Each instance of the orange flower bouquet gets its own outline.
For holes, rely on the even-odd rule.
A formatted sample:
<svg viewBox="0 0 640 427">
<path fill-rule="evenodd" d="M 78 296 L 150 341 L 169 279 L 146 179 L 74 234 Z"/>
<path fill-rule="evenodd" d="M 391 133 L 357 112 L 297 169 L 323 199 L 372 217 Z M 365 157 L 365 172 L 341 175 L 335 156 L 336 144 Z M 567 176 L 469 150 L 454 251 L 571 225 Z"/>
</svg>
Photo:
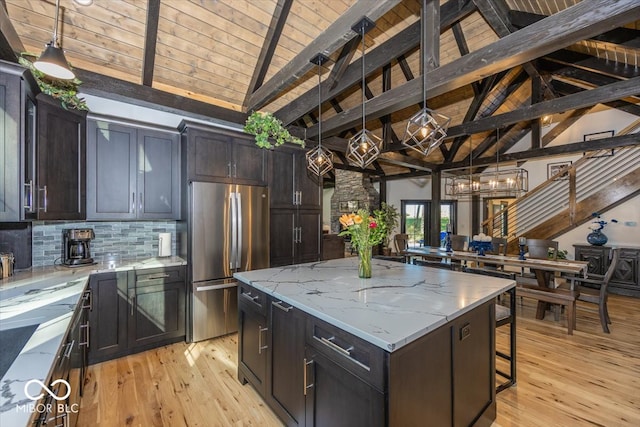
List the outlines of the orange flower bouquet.
<svg viewBox="0 0 640 427">
<path fill-rule="evenodd" d="M 374 215 L 370 216 L 367 210 L 361 209 L 356 212 L 358 213 L 344 214 L 339 219 L 343 229 L 339 234 L 341 236 L 350 236 L 351 244 L 357 249 L 359 257 L 359 277 L 364 278 L 371 278 L 371 265 L 372 247 L 381 243 L 387 234 L 385 225 L 381 217 L 382 212 L 378 210 L 374 211 Z"/>
</svg>

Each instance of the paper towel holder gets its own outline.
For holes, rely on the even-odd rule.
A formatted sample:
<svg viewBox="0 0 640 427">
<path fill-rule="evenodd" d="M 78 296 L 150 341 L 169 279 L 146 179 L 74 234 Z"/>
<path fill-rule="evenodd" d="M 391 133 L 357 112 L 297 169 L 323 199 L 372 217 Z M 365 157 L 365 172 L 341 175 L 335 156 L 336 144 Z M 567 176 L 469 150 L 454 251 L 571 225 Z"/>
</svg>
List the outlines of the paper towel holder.
<svg viewBox="0 0 640 427">
<path fill-rule="evenodd" d="M 171 233 L 158 233 L 158 257 L 171 257 L 171 247 L 172 237 Z"/>
</svg>

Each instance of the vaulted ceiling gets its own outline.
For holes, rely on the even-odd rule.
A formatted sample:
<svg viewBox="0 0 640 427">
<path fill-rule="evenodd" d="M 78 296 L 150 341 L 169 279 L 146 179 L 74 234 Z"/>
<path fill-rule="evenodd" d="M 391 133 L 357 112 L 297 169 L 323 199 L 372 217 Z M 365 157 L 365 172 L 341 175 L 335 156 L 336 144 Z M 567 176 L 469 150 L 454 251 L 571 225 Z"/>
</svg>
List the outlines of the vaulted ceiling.
<svg viewBox="0 0 640 427">
<path fill-rule="evenodd" d="M 366 15 L 376 26 L 365 34 L 365 69 L 366 127 L 384 139 L 385 153 L 369 167 L 369 173 L 388 177 L 415 176 L 469 165 L 470 155 L 475 166 L 494 163 L 497 151 L 503 161 L 519 161 L 534 157 L 584 151 L 584 142 L 555 147 L 550 142 L 593 108 L 614 108 L 640 117 L 640 2 L 633 0 L 427 0 L 428 14 L 426 31 L 421 35 L 421 0 L 94 0 L 90 6 L 82 6 L 74 0 L 61 0 L 59 39 L 68 59 L 83 82 L 80 91 L 200 118 L 213 117 L 221 121 L 243 123 L 247 112 L 256 110 L 272 112 L 313 146 L 318 135 L 318 70 L 310 60 L 320 52 L 331 58 L 321 68 L 322 142 L 336 151 L 336 164 L 349 169 L 342 154 L 348 138 L 362 128 L 361 37 L 351 28 Z M 55 12 L 55 0 L 2 0 L 0 52 L 3 59 L 13 61 L 21 51 L 39 53 L 51 38 Z M 422 54 L 427 62 L 426 89 L 429 107 L 452 118 L 447 141 L 427 158 L 400 145 L 407 119 L 421 107 L 423 95 Z M 625 135 L 589 142 L 589 148 L 638 144 L 637 137 Z M 527 152 L 504 154 L 529 133 L 533 142 Z M 558 124 L 541 138 L 541 117 L 552 120 Z"/>
</svg>

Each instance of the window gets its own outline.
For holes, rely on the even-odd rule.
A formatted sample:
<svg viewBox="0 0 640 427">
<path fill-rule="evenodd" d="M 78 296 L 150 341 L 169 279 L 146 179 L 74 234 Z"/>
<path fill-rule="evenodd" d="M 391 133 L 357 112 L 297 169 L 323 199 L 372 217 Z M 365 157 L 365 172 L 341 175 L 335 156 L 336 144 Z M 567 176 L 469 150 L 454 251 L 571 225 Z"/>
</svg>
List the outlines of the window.
<svg viewBox="0 0 640 427">
<path fill-rule="evenodd" d="M 428 239 L 424 236 L 429 236 L 430 230 L 430 210 L 431 202 L 427 200 L 401 200 L 401 232 L 407 234 L 409 239 L 409 247 L 419 247 L 428 245 Z M 441 218 L 440 225 L 440 238 L 441 246 L 446 234 L 446 230 L 447 224 L 451 223 L 453 232 L 455 232 L 456 217 L 455 213 L 456 201 L 442 201 L 440 205 L 440 214 Z"/>
</svg>

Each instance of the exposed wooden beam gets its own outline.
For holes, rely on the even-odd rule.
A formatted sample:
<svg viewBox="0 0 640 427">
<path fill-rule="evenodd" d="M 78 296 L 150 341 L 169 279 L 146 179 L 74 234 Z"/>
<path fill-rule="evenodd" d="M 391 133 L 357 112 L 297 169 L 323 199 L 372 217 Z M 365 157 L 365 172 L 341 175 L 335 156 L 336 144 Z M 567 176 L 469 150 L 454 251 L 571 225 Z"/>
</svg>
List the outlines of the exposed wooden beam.
<svg viewBox="0 0 640 427">
<path fill-rule="evenodd" d="M 147 14 L 143 62 L 142 71 L 142 84 L 151 88 L 153 81 L 155 59 L 158 29 L 158 25 L 160 10 L 160 0 L 147 0 Z"/>
<path fill-rule="evenodd" d="M 564 49 L 545 55 L 542 61 L 547 61 L 582 69 L 617 78 L 630 78 L 640 76 L 640 67 L 624 66 L 614 61 L 608 61 L 596 57 Z"/>
<path fill-rule="evenodd" d="M 162 91 L 149 87 L 110 77 L 77 68 L 74 70 L 79 78 L 83 83 L 80 88 L 82 93 L 94 95 L 104 98 L 141 106 L 153 109 L 177 114 L 187 117 L 225 124 L 240 129 L 246 120 L 247 114 Z"/>
<path fill-rule="evenodd" d="M 449 128 L 448 137 L 473 134 L 490 130 L 499 127 L 523 121 L 532 120 L 550 114 L 592 106 L 598 103 L 602 103 L 620 99 L 637 94 L 640 89 L 640 77 L 618 82 L 597 88 L 524 107 L 517 110 L 463 124 Z"/>
<path fill-rule="evenodd" d="M 262 85 L 272 59 L 284 26 L 286 22 L 293 0 L 278 0 L 272 16 L 271 21 L 264 40 L 263 45 L 257 60 L 256 65 L 243 102 L 243 108 L 246 108 L 251 95 Z M 312 59 L 309 56 L 308 60 Z"/>
<path fill-rule="evenodd" d="M 615 100 L 608 102 L 603 102 L 603 104 L 609 107 L 630 113 L 640 117 L 640 106 L 630 102 L 621 99 L 619 100 Z M 588 90 L 583 87 L 580 87 L 569 82 L 557 81 L 553 80 L 554 89 L 558 92 L 566 95 L 582 93 Z"/>
<path fill-rule="evenodd" d="M 437 165 L 430 163 L 425 162 L 408 155 L 403 155 L 399 153 L 395 152 L 387 152 L 381 154 L 378 159 L 382 163 L 386 163 L 404 167 L 415 170 L 430 171 L 437 169 Z"/>
<path fill-rule="evenodd" d="M 398 58 L 416 48 L 420 41 L 420 22 L 416 22 L 366 54 L 365 59 L 365 76 L 369 75 L 390 62 L 394 58 Z M 274 113 L 283 123 L 288 124 L 312 110 L 317 103 L 317 87 L 311 89 Z M 471 14 L 476 8 L 470 0 L 450 0 L 441 7 L 441 17 L 440 26 L 442 31 L 446 30 L 455 22 Z M 350 64 L 337 85 L 332 89 L 323 81 L 321 91 L 323 95 L 322 102 L 332 98 L 361 80 L 362 71 L 361 58 Z"/>
<path fill-rule="evenodd" d="M 630 134 L 628 135 L 623 135 L 589 141 L 583 141 L 567 144 L 549 147 L 535 149 L 512 153 L 503 154 L 500 158 L 500 162 L 511 162 L 523 160 L 528 160 L 545 157 L 575 154 L 581 154 L 587 151 L 595 151 L 605 149 L 640 145 L 637 134 Z M 469 166 L 468 161 L 452 162 L 447 165 L 443 165 L 442 170 L 464 168 Z M 490 165 L 495 163 L 495 158 L 479 158 L 473 162 L 473 167 Z"/>
<path fill-rule="evenodd" d="M 470 52 L 463 32 L 461 24 L 457 21 L 451 28 L 459 51 L 462 56 L 466 55 Z M 479 82 L 472 82 L 471 84 L 475 95 L 477 96 L 481 91 Z"/>
<path fill-rule="evenodd" d="M 612 27 L 623 25 L 640 13 L 640 4 L 635 0 L 602 0 L 596 9 L 588 2 L 582 2 L 563 10 L 480 49 L 431 71 L 427 76 L 430 97 L 434 97 L 501 71 L 529 61 L 576 42 L 598 34 Z M 367 116 L 371 119 L 396 111 L 416 103 L 420 95 L 420 82 L 414 79 L 367 102 Z M 351 126 L 360 119 L 360 108 L 352 108 L 323 122 L 323 128 L 329 133 L 336 133 Z M 310 135 L 317 135 L 317 126 L 308 129 Z"/>
<path fill-rule="evenodd" d="M 346 43 L 343 47 L 333 67 L 332 68 L 326 84 L 330 89 L 334 89 L 344 74 L 354 55 L 361 40 L 361 36 L 358 35 Z"/>
<path fill-rule="evenodd" d="M 298 79 L 314 66 L 309 60 L 319 53 L 329 56 L 358 34 L 350 28 L 365 16 L 374 22 L 398 4 L 401 0 L 380 0 L 373 2 L 369 0 L 359 0 L 335 21 L 321 34 L 304 48 L 298 55 L 290 61 L 269 80 L 252 93 L 246 108 L 255 110 L 264 106 L 290 84 Z"/>
<path fill-rule="evenodd" d="M 576 122 L 583 116 L 589 112 L 593 107 L 585 107 L 573 111 L 543 136 L 542 141 L 542 147 L 546 146 Z"/>
</svg>

